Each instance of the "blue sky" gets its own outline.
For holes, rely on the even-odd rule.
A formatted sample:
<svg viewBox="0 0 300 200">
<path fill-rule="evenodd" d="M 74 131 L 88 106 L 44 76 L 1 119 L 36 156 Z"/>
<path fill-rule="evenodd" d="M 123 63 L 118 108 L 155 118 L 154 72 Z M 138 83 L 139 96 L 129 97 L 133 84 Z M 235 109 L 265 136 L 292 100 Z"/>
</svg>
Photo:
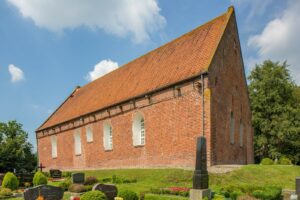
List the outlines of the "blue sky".
<svg viewBox="0 0 300 200">
<path fill-rule="evenodd" d="M 36 144 L 34 130 L 52 113 L 77 85 L 84 85 L 90 81 L 106 73 L 191 30 L 226 11 L 231 4 L 235 6 L 244 60 L 247 74 L 254 64 L 266 59 L 272 59 L 278 61 L 288 60 L 291 72 L 296 82 L 300 84 L 300 69 L 296 66 L 300 59 L 300 35 L 300 0 L 221 0 L 172 0 L 113 0 L 109 1 L 101 0 L 2 0 L 0 6 L 0 121 L 16 120 L 23 124 L 24 129 L 29 133 L 29 139 L 31 143 Z"/>
</svg>

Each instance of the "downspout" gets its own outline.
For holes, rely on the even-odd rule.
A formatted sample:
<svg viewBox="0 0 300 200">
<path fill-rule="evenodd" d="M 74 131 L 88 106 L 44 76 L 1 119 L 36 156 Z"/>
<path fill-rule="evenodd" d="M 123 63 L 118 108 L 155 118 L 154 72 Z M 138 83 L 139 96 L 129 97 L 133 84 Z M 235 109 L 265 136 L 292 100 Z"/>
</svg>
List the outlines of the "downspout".
<svg viewBox="0 0 300 200">
<path fill-rule="evenodd" d="M 201 83 L 202 87 L 201 88 L 202 92 L 201 90 L 202 96 L 202 135 L 204 138 L 205 134 L 205 126 L 204 128 L 205 124 L 204 118 L 205 116 L 205 110 L 204 105 L 205 107 L 204 96 L 204 77 L 202 72 L 201 77 Z"/>
</svg>

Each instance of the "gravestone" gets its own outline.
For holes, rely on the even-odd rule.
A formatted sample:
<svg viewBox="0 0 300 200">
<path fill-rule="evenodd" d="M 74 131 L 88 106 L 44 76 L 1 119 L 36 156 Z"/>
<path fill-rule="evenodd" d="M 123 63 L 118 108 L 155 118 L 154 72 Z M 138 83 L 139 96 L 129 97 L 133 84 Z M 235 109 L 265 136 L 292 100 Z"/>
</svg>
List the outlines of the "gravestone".
<svg viewBox="0 0 300 200">
<path fill-rule="evenodd" d="M 60 200 L 63 198 L 64 192 L 60 187 L 58 187 L 47 185 L 41 185 L 31 188 L 25 190 L 24 195 L 24 200 L 35 200 L 39 197 L 43 197 L 44 200 Z"/>
<path fill-rule="evenodd" d="M 50 169 L 49 173 L 50 171 L 50 177 L 53 178 L 58 178 L 58 179 L 62 178 L 62 171 L 61 171 L 58 169 Z"/>
<path fill-rule="evenodd" d="M 298 197 L 298 200 L 300 200 L 300 177 L 296 177 L 296 193 Z"/>
<path fill-rule="evenodd" d="M 114 200 L 115 197 L 117 197 L 118 191 L 116 186 L 111 184 L 99 184 L 101 183 L 94 185 L 92 190 L 98 190 L 104 193 L 106 196 L 108 200 Z"/>
<path fill-rule="evenodd" d="M 83 184 L 85 180 L 85 174 L 83 173 L 73 173 L 72 176 L 72 182 L 75 184 Z"/>
<path fill-rule="evenodd" d="M 198 138 L 197 137 L 196 156 L 196 161 L 195 170 L 193 176 L 193 187 L 190 191 L 190 200 L 198 200 L 202 199 L 206 197 L 209 199 L 211 198 L 211 192 L 208 188 L 208 184 L 209 178 L 207 169 L 206 142 L 206 138 L 202 136 Z"/>
<path fill-rule="evenodd" d="M 32 185 L 33 181 L 34 173 L 28 172 L 28 171 L 24 169 L 20 169 L 16 174 L 17 177 L 19 181 L 19 185 L 21 186 L 25 186 L 25 183 Z"/>
</svg>

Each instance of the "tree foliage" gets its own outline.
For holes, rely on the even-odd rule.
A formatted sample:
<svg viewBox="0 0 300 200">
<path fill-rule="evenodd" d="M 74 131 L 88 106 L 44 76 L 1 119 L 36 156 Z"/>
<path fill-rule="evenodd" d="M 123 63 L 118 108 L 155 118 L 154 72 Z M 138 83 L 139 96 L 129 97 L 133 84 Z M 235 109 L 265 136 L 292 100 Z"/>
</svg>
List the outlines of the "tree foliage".
<svg viewBox="0 0 300 200">
<path fill-rule="evenodd" d="M 269 157 L 275 159 L 284 156 L 290 159 L 295 163 L 299 163 L 300 159 L 300 90 L 292 80 L 289 72 L 287 63 L 274 62 L 267 60 L 262 64 L 255 67 L 248 78 L 250 82 L 249 87 L 249 91 L 251 103 L 252 115 L 252 122 L 255 134 L 254 137 L 254 148 L 256 161 L 259 162 L 262 158 Z"/>
<path fill-rule="evenodd" d="M 36 166 L 37 161 L 36 157 L 32 152 L 32 145 L 27 141 L 28 135 L 22 128 L 22 124 L 18 123 L 15 121 L 9 121 L 8 123 L 4 123 L 0 122 L 0 172 L 13 171 L 15 168 L 18 172 L 20 169 L 24 169 L 28 171 L 32 171 Z"/>
</svg>

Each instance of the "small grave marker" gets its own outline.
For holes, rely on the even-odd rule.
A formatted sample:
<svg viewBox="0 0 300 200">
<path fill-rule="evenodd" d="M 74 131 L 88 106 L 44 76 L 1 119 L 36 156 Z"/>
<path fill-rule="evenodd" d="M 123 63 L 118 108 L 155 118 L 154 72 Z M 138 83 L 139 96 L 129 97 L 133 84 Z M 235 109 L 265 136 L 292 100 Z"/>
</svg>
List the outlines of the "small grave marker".
<svg viewBox="0 0 300 200">
<path fill-rule="evenodd" d="M 99 184 L 101 183 L 94 185 L 92 190 L 98 190 L 102 192 L 106 195 L 108 200 L 114 200 L 116 196 L 117 198 L 118 191 L 116 186 L 111 184 Z"/>
<path fill-rule="evenodd" d="M 85 174 L 83 173 L 73 173 L 72 176 L 72 182 L 75 184 L 83 184 L 85 180 Z"/>
<path fill-rule="evenodd" d="M 39 168 L 42 173 L 43 168 L 44 168 L 46 167 L 42 165 L 44 164 L 40 163 L 39 167 L 38 165 L 38 170 Z"/>
<path fill-rule="evenodd" d="M 24 195 L 24 200 L 35 200 L 39 198 L 41 199 L 48 200 L 60 200 L 63 198 L 64 192 L 60 187 L 58 187 L 47 185 L 41 185 L 31 188 L 25 190 Z"/>
<path fill-rule="evenodd" d="M 52 169 L 48 172 L 50 172 L 50 177 L 53 178 L 58 178 L 58 179 L 62 178 L 62 171 L 61 171 L 58 169 Z"/>
</svg>

